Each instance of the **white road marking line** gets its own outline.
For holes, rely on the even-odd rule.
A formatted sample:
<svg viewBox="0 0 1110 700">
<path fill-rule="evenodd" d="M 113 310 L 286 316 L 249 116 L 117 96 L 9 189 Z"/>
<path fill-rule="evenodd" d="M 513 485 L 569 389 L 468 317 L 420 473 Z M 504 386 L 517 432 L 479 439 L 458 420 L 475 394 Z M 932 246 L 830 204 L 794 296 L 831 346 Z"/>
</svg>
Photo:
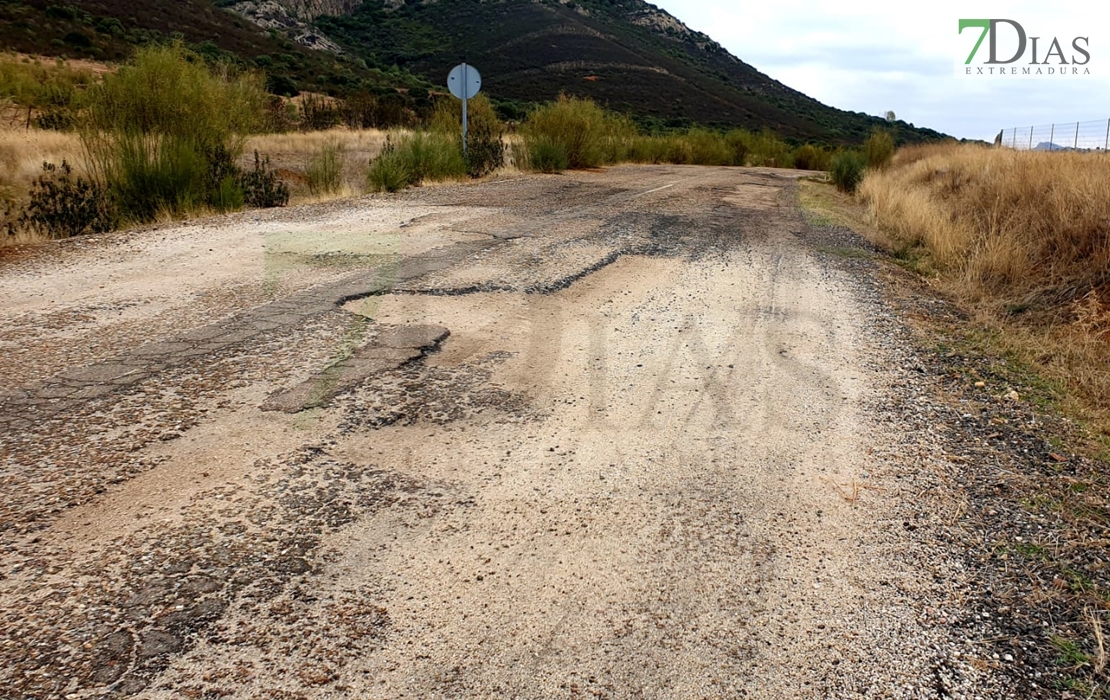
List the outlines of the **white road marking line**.
<svg viewBox="0 0 1110 700">
<path fill-rule="evenodd" d="M 678 183 L 672 183 L 667 185 L 666 185 L 643 192 L 636 194 L 631 198 L 635 198 L 656 192 L 673 187 Z"/>
</svg>

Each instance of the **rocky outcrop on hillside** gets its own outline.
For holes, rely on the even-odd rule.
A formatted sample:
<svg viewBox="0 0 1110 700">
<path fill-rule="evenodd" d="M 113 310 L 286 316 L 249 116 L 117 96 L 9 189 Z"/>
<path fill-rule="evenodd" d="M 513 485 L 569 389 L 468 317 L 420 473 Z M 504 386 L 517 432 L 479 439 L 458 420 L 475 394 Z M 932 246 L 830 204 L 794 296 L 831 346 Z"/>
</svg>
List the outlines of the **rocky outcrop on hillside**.
<svg viewBox="0 0 1110 700">
<path fill-rule="evenodd" d="M 306 21 L 310 21 L 322 15 L 330 15 L 335 16 L 348 14 L 361 4 L 362 0 L 273 0 L 274 4 L 281 5 L 293 16 Z"/>
<path fill-rule="evenodd" d="M 313 26 L 312 20 L 323 15 L 340 15 L 351 11 L 359 4 L 361 0 L 247 0 L 231 5 L 228 9 L 265 29 L 275 29 L 285 34 L 293 41 L 306 47 L 338 53 L 342 53 L 341 47 Z"/>
</svg>

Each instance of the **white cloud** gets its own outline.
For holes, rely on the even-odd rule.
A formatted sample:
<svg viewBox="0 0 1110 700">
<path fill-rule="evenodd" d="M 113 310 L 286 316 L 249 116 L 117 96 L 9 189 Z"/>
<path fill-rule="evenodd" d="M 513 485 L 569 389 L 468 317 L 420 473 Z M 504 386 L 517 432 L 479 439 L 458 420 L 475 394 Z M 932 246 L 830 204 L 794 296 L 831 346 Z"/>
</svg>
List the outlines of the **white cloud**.
<svg viewBox="0 0 1110 700">
<path fill-rule="evenodd" d="M 1003 127 L 1110 117 L 1110 4 L 1083 3 L 1072 10 L 1036 2 L 957 2 L 949 0 L 913 5 L 866 0 L 849 4 L 779 0 L 752 2 L 729 0 L 650 0 L 694 28 L 709 35 L 742 60 L 775 79 L 834 107 L 880 115 L 890 108 L 907 121 L 962 137 L 990 140 Z M 1013 18 L 1034 33 L 1072 38 L 1078 33 L 1090 34 L 1091 68 L 1102 75 L 1077 79 L 981 81 L 960 80 L 952 74 L 960 43 L 956 28 L 959 18 Z"/>
</svg>

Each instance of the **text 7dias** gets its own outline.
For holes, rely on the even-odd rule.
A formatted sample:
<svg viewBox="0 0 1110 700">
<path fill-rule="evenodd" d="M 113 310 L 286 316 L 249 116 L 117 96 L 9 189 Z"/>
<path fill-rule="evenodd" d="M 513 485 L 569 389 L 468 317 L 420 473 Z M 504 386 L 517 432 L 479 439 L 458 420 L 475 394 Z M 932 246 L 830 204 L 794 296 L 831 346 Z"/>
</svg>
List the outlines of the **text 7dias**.
<svg viewBox="0 0 1110 700">
<path fill-rule="evenodd" d="M 1071 42 L 1072 53 L 1066 55 L 1059 38 L 1053 37 L 1041 61 L 1038 43 L 1042 37 L 1030 37 L 1019 22 L 1008 19 L 959 19 L 959 33 L 962 34 L 965 28 L 982 28 L 982 33 L 964 64 L 971 64 L 986 37 L 990 35 L 989 50 L 989 59 L 984 64 L 998 65 L 1015 63 L 1024 57 L 1028 49 L 1031 54 L 1029 65 L 1048 65 L 1054 57 L 1058 65 L 1084 66 L 1090 61 L 1089 44 L 1089 37 L 1075 37 Z M 998 56 L 998 47 L 1001 25 L 1009 25 L 1016 34 L 1017 43 L 1015 52 L 1009 59 L 1001 60 Z"/>
</svg>

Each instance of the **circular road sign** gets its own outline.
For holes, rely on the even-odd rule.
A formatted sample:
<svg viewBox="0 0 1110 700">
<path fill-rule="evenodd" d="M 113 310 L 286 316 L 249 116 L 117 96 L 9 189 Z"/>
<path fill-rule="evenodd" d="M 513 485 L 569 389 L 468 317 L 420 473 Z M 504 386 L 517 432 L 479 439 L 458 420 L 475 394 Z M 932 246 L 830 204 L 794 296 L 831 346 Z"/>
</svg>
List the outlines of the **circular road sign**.
<svg viewBox="0 0 1110 700">
<path fill-rule="evenodd" d="M 477 69 L 464 63 L 455 67 L 449 74 L 447 83 L 451 93 L 456 97 L 463 100 L 469 100 L 479 93 L 481 86 L 481 76 Z"/>
</svg>

